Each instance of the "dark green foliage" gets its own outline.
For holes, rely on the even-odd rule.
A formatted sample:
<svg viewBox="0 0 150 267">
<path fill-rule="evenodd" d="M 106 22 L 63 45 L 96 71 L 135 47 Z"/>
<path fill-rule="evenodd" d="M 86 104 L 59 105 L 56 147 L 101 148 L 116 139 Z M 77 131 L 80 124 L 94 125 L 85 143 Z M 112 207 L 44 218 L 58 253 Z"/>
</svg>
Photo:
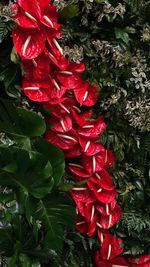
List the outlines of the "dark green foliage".
<svg viewBox="0 0 150 267">
<path fill-rule="evenodd" d="M 64 170 L 64 157 L 62 152 L 57 148 L 41 138 L 39 138 L 45 131 L 45 124 L 41 117 L 34 112 L 23 108 L 19 108 L 9 100 L 0 99 L 0 127 L 1 131 L 0 154 L 0 183 L 1 187 L 0 192 L 0 216 L 1 226 L 0 233 L 1 237 L 0 242 L 0 250 L 3 256 L 8 257 L 8 267 L 21 266 L 41 266 L 42 262 L 48 262 L 51 258 L 51 251 L 58 251 L 62 248 L 64 238 L 68 230 L 74 228 L 75 214 L 72 201 L 66 194 L 59 192 L 56 186 L 60 183 Z M 27 122 L 31 126 L 27 128 Z"/>
</svg>

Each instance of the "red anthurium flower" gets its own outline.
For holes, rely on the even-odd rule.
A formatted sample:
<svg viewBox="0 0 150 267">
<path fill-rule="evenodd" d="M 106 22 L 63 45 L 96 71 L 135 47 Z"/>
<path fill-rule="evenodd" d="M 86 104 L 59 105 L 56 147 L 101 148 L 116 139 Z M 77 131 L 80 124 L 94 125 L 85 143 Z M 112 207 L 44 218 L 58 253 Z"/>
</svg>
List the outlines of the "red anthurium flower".
<svg viewBox="0 0 150 267">
<path fill-rule="evenodd" d="M 92 86 L 87 82 L 82 82 L 82 84 L 76 89 L 74 91 L 75 96 L 80 105 L 91 106 L 92 106 L 97 102 L 98 96 L 98 90 L 96 86 Z"/>
<path fill-rule="evenodd" d="M 114 186 L 113 181 L 108 172 L 104 169 L 103 169 L 98 172 L 94 174 L 93 178 L 97 179 L 98 181 L 99 179 L 99 183 L 100 187 L 104 188 L 102 189 L 110 190 L 114 189 Z"/>
<path fill-rule="evenodd" d="M 88 203 L 92 203 L 95 202 L 95 198 L 92 193 L 87 187 L 88 186 L 81 186 L 83 187 L 78 187 L 72 188 L 72 191 L 71 189 L 70 193 L 77 206 L 78 211 L 79 211 L 84 218 L 85 218 L 85 212 L 86 206 Z"/>
<path fill-rule="evenodd" d="M 82 163 L 85 169 L 92 174 L 98 172 L 104 168 L 106 164 L 105 162 L 104 155 L 105 150 L 103 147 L 103 151 L 101 148 L 101 151 L 95 155 L 91 156 L 87 156 L 83 154 L 82 157 Z"/>
<path fill-rule="evenodd" d="M 23 83 L 22 87 L 25 94 L 28 98 L 34 101 L 38 102 L 49 101 L 50 97 L 49 82 L 50 81 L 42 82 L 44 83 L 40 82 L 30 82 L 26 80 L 24 80 Z"/>
<path fill-rule="evenodd" d="M 46 26 L 52 28 L 56 29 L 56 30 L 60 28 L 61 26 L 62 25 L 58 24 L 58 18 L 57 20 L 58 13 L 55 6 L 51 5 L 46 5 L 46 9 L 45 7 L 43 13 L 42 11 L 42 16 L 40 21 Z"/>
<path fill-rule="evenodd" d="M 92 175 L 87 171 L 85 170 L 83 166 L 78 164 L 70 163 L 69 166 L 70 171 L 76 175 L 82 177 L 82 179 L 88 178 Z"/>
<path fill-rule="evenodd" d="M 54 114 L 56 116 L 62 116 L 62 114 L 71 114 L 71 109 L 74 104 L 75 106 L 75 102 L 73 98 L 67 98 L 69 97 L 65 98 L 64 98 L 63 102 L 59 103 L 56 107 L 56 105 L 52 107 L 52 114 Z"/>
<path fill-rule="evenodd" d="M 57 78 L 63 86 L 64 86 L 69 89 L 73 89 L 78 87 L 82 82 L 82 79 L 80 75 L 72 72 L 73 71 L 67 70 L 63 71 L 61 71 L 57 72 L 56 77 L 57 75 Z"/>
<path fill-rule="evenodd" d="M 97 227 L 97 218 L 96 214 L 93 218 L 93 220 L 89 223 L 88 232 L 87 230 L 87 235 L 90 237 L 94 235 L 96 231 Z"/>
<path fill-rule="evenodd" d="M 48 141 L 57 146 L 63 150 L 67 150 L 73 147 L 73 145 L 75 145 L 78 141 L 77 136 L 74 130 L 72 130 L 66 133 L 57 133 L 51 130 L 48 130 L 45 135 L 45 137 Z"/>
<path fill-rule="evenodd" d="M 45 47 L 46 36 L 45 33 L 45 28 L 43 27 L 38 28 L 40 29 L 24 29 L 20 27 L 17 27 L 13 32 L 13 39 L 14 45 L 18 53 L 22 58 L 27 59 L 33 59 L 40 55 L 44 49 Z"/>
<path fill-rule="evenodd" d="M 34 13 L 35 17 L 29 13 L 24 11 L 18 4 L 14 4 L 11 9 L 12 11 L 16 13 L 14 17 L 13 17 L 19 26 L 25 28 L 38 28 L 39 24 L 37 19 L 35 14 Z"/>
<path fill-rule="evenodd" d="M 104 122 L 102 117 L 100 116 L 98 119 L 89 121 L 86 125 L 82 126 L 83 127 L 78 130 L 78 132 L 79 134 L 85 137 L 89 137 L 90 139 L 92 138 L 96 138 L 100 135 L 99 134 L 103 133 L 106 128 L 106 124 Z"/>
<path fill-rule="evenodd" d="M 76 224 L 76 231 L 83 234 L 86 233 L 87 233 L 88 229 L 88 223 L 86 222 L 84 217 L 79 214 L 78 213 Z"/>
<path fill-rule="evenodd" d="M 96 267 L 130 267 L 130 266 L 127 262 L 125 258 L 121 257 L 117 257 L 111 260 L 103 260 L 100 255 L 99 251 L 97 250 L 95 254 L 95 261 Z"/>
<path fill-rule="evenodd" d="M 85 71 L 85 65 L 82 63 L 79 64 L 74 62 L 70 62 L 67 71 L 69 68 L 70 71 L 74 73 L 74 72 L 79 73 L 81 73 Z"/>
<path fill-rule="evenodd" d="M 63 71 L 65 69 L 66 69 L 69 63 L 67 59 L 64 57 L 62 48 L 61 47 L 55 37 L 54 38 L 51 34 L 52 31 L 47 31 L 47 38 L 50 49 L 50 52 L 48 49 L 47 52 L 49 57 L 56 66 Z M 66 86 L 63 84 L 62 84 L 62 85 Z M 59 81 L 58 77 L 57 78 Z"/>
<path fill-rule="evenodd" d="M 100 249 L 100 254 L 102 259 L 105 260 L 111 260 L 113 259 L 122 253 L 124 248 L 123 249 L 122 242 L 123 242 L 121 238 L 118 238 L 110 234 L 106 234 L 108 235 L 105 235 L 105 237 Z"/>
<path fill-rule="evenodd" d="M 58 83 L 53 77 L 50 77 L 50 89 L 51 87 L 50 94 L 50 98 L 53 99 L 59 99 L 63 97 L 66 91 L 66 88 L 62 86 L 59 84 Z"/>
<path fill-rule="evenodd" d="M 105 152 L 105 161 L 106 167 L 112 167 L 115 161 L 115 156 L 114 155 L 110 149 L 106 149 Z"/>
<path fill-rule="evenodd" d="M 139 264 L 133 264 L 133 262 L 131 266 L 134 267 L 150 267 L 150 261 L 147 262 Z"/>
<path fill-rule="evenodd" d="M 97 211 L 101 213 L 103 215 L 110 215 L 113 211 L 115 209 L 117 202 L 115 198 L 111 203 L 104 204 L 102 203 L 98 203 L 96 206 Z"/>
<path fill-rule="evenodd" d="M 79 144 L 77 144 L 73 146 L 70 150 L 66 151 L 65 156 L 67 158 L 74 158 L 80 156 L 82 153 L 81 148 Z"/>
<path fill-rule="evenodd" d="M 128 260 L 131 265 L 131 266 L 136 267 L 150 267 L 150 254 L 146 254 L 146 255 L 141 256 L 137 259 L 132 258 L 128 258 Z"/>
<path fill-rule="evenodd" d="M 48 57 L 43 53 L 36 58 L 31 60 L 23 60 L 22 63 L 24 70 L 24 78 L 29 81 L 39 81 L 39 82 L 47 80 L 49 76 L 50 68 L 50 64 L 49 66 L 50 61 Z"/>
<path fill-rule="evenodd" d="M 61 53 L 59 57 L 57 55 L 57 57 L 50 52 L 45 48 L 44 52 L 45 50 L 45 52 L 49 57 L 53 64 L 59 68 L 59 69 L 64 70 L 65 70 L 68 64 L 68 61 Z M 54 49 L 53 50 L 54 52 Z"/>
<path fill-rule="evenodd" d="M 35 17 L 36 19 L 40 19 L 41 17 L 41 13 L 40 2 L 42 1 L 32 0 L 18 0 L 17 2 L 20 7 L 26 12 L 29 12 L 31 16 Z"/>
<path fill-rule="evenodd" d="M 126 259 L 122 257 L 117 257 L 111 260 L 112 266 L 113 267 L 130 267 L 130 265 L 128 264 Z"/>
<path fill-rule="evenodd" d="M 85 221 L 89 224 L 87 224 L 87 228 L 88 228 L 86 233 L 87 233 L 88 236 L 92 236 L 95 232 L 97 227 L 97 216 L 95 212 L 95 210 L 96 212 L 95 207 L 93 203 L 87 203 L 82 207 L 84 207 L 82 212 L 84 220 Z"/>
<path fill-rule="evenodd" d="M 58 59 L 59 61 L 59 57 L 60 59 L 63 55 L 63 51 L 58 42 L 56 39 L 57 38 L 51 38 L 53 37 L 49 34 L 52 33 L 48 31 L 47 34 L 47 38 L 50 48 L 50 50 L 54 57 Z"/>
<path fill-rule="evenodd" d="M 80 144 L 82 148 L 83 153 L 88 156 L 92 156 L 98 153 L 102 150 L 104 149 L 103 145 L 99 143 L 95 143 L 87 138 L 80 137 L 79 140 Z"/>
<path fill-rule="evenodd" d="M 81 202 L 86 204 L 95 202 L 95 198 L 92 193 L 85 184 L 84 186 L 80 187 L 75 187 L 71 189 L 70 193 L 72 197 L 76 203 Z"/>
<path fill-rule="evenodd" d="M 112 267 L 112 265 L 109 261 L 105 261 L 102 259 L 101 259 L 99 251 L 97 250 L 95 253 L 95 261 L 96 267 Z"/>
<path fill-rule="evenodd" d="M 100 220 L 100 224 L 104 229 L 108 229 L 114 226 L 120 219 L 122 215 L 122 211 L 119 205 L 117 204 L 113 210 L 109 215 L 102 215 Z"/>
<path fill-rule="evenodd" d="M 113 201 L 114 201 L 115 195 L 116 197 L 116 193 L 115 189 L 110 191 L 109 189 L 109 191 L 104 189 L 100 187 L 99 183 L 96 179 L 92 178 L 87 182 L 87 184 L 89 188 L 93 193 L 95 195 L 96 199 L 103 203 L 109 203 Z"/>
<path fill-rule="evenodd" d="M 43 9 L 47 7 L 51 2 L 51 0 L 39 0 L 40 5 L 41 9 Z"/>
<path fill-rule="evenodd" d="M 72 120 L 70 116 L 65 114 L 66 115 L 64 115 L 60 118 L 53 117 L 47 121 L 52 125 L 52 128 L 51 128 L 53 131 L 62 132 L 62 133 L 70 131 L 72 128 Z"/>
<path fill-rule="evenodd" d="M 79 64 L 72 62 L 66 67 L 65 71 L 58 71 L 56 74 L 58 79 L 62 84 L 64 86 L 68 88 L 68 89 L 72 89 L 77 87 L 81 84 L 83 83 L 81 76 L 78 74 L 81 73 L 85 70 L 85 65 L 83 64 Z"/>
<path fill-rule="evenodd" d="M 91 203 L 86 203 L 84 212 L 84 216 L 87 222 L 92 222 L 97 212 L 96 208 L 95 203 L 93 203 L 89 202 Z"/>
<path fill-rule="evenodd" d="M 92 222 L 86 222 L 84 217 L 79 214 L 77 218 L 76 228 L 76 232 L 77 231 L 84 234 L 85 232 L 89 237 L 93 236 L 94 232 L 95 234 L 96 228 L 96 222 L 97 218 L 95 217 L 94 217 Z"/>
<path fill-rule="evenodd" d="M 53 103 L 51 102 L 47 103 L 49 102 L 43 104 L 43 107 L 46 109 L 50 110 L 53 116 L 60 118 L 64 114 L 71 114 L 70 108 L 71 110 L 72 105 L 76 104 L 75 103 L 74 99 L 65 97 L 62 97 L 62 98 Z"/>
<path fill-rule="evenodd" d="M 86 125 L 88 123 L 88 119 L 92 116 L 93 113 L 92 110 L 87 111 L 83 113 L 82 114 L 79 108 L 78 108 L 74 105 L 73 104 L 71 111 L 71 113 L 76 123 L 80 126 Z"/>
<path fill-rule="evenodd" d="M 18 11 L 15 17 L 16 21 L 18 22 L 19 26 L 27 28 L 36 27 L 38 27 L 40 23 L 44 24 L 46 26 L 51 28 L 58 29 L 60 26 L 57 21 L 57 18 L 58 14 L 55 6 L 49 5 L 49 1 L 47 0 L 42 1 L 42 0 L 36 1 L 38 0 L 18 0 Z"/>
</svg>

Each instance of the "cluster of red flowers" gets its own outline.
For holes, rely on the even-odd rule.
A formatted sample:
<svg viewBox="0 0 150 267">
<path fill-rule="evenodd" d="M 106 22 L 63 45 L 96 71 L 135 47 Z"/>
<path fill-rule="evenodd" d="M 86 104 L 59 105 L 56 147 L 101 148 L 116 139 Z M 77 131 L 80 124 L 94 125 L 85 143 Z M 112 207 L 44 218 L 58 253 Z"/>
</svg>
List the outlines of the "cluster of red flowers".
<svg viewBox="0 0 150 267">
<path fill-rule="evenodd" d="M 97 234 L 100 244 L 100 250 L 95 252 L 95 263 L 97 267 L 121 267 L 130 266 L 145 267 L 150 266 L 150 256 L 138 259 L 138 261 L 130 260 L 118 256 L 123 252 L 122 240 L 110 234 L 109 229 L 117 223 L 122 215 L 122 211 L 116 200 L 116 191 L 111 177 L 108 172 L 108 168 L 112 166 L 115 159 L 111 151 L 103 147 L 99 140 L 99 135 L 105 130 L 106 126 L 101 116 L 96 119 L 92 118 L 92 112 L 90 108 L 96 103 L 98 96 L 98 88 L 89 84 L 89 82 L 82 79 L 81 74 L 85 69 L 84 64 L 77 64 L 73 62 L 69 62 L 63 55 L 63 51 L 57 40 L 61 37 L 61 25 L 58 24 L 56 7 L 49 4 L 50 0 L 18 0 L 17 4 L 13 5 L 12 9 L 16 11 L 15 20 L 18 24 L 17 28 L 13 31 L 13 39 L 16 50 L 20 56 L 24 73 L 24 77 L 22 87 L 23 91 L 28 98 L 34 101 L 40 102 L 43 107 L 51 110 L 51 116 L 47 122 L 52 127 L 45 133 L 45 138 L 50 142 L 62 149 L 70 162 L 67 167 L 72 174 L 77 182 L 85 180 L 84 186 L 72 188 L 70 193 L 76 204 L 77 216 L 76 230 L 82 233 L 86 233 L 89 237 Z M 84 111 L 81 110 L 82 105 Z"/>
</svg>

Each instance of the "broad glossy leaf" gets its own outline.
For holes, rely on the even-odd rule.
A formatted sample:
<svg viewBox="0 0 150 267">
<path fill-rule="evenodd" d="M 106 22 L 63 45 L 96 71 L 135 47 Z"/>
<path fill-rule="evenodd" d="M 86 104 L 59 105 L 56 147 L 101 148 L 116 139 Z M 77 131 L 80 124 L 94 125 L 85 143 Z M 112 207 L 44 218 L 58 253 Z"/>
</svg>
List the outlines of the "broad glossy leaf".
<svg viewBox="0 0 150 267">
<path fill-rule="evenodd" d="M 10 148 L 2 147 L 0 149 L 0 181 L 1 185 L 8 186 L 13 186 L 16 188 L 18 188 L 28 195 L 29 194 L 37 198 L 43 198 L 46 194 L 50 192 L 53 186 L 53 179 L 51 176 L 52 172 L 52 168 L 50 163 L 47 158 L 43 155 L 35 151 L 29 152 L 23 149 L 18 148 L 14 147 Z M 15 161 L 15 168 L 10 171 L 10 167 Z"/>
<path fill-rule="evenodd" d="M 40 201 L 39 204 L 38 208 L 35 214 L 35 217 L 39 220 L 41 220 L 45 227 L 46 232 L 45 243 L 45 247 L 47 247 L 50 249 L 59 250 L 62 246 L 64 230 L 67 226 L 70 229 L 74 227 L 75 215 L 75 211 L 73 207 L 72 201 L 64 195 L 52 195 L 47 198 L 43 200 Z"/>
<path fill-rule="evenodd" d="M 45 122 L 43 120 L 38 114 L 32 111 L 23 108 L 19 108 L 14 105 L 13 102 L 5 99 L 0 99 L 0 131 L 3 132 L 13 134 L 14 138 L 18 136 L 25 136 L 30 137 L 39 136 L 43 134 L 45 132 L 46 128 Z"/>
<path fill-rule="evenodd" d="M 47 157 L 50 162 L 52 166 L 52 177 L 53 175 L 55 185 L 57 185 L 60 181 L 64 172 L 65 164 L 64 159 L 64 155 L 62 151 L 58 148 L 52 144 L 42 139 L 37 140 L 39 141 L 34 142 L 34 146 L 37 151 L 43 154 Z"/>
</svg>

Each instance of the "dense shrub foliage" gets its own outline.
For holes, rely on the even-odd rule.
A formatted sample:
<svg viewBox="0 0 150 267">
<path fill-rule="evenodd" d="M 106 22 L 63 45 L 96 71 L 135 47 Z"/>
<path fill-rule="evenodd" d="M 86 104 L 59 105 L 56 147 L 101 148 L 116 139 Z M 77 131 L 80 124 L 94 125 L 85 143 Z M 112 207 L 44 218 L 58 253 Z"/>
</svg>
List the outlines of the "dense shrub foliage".
<svg viewBox="0 0 150 267">
<path fill-rule="evenodd" d="M 78 63 L 84 60 L 87 70 L 83 77 L 94 84 L 99 85 L 99 93 L 100 99 L 94 108 L 96 116 L 103 113 L 107 126 L 107 132 L 101 135 L 100 139 L 105 146 L 110 148 L 114 151 L 117 161 L 111 173 L 118 191 L 118 200 L 123 210 L 122 220 L 110 231 L 124 239 L 125 247 L 125 253 L 137 256 L 141 254 L 150 254 L 150 179 L 149 175 L 150 157 L 150 101 L 149 97 L 150 83 L 150 60 L 149 55 L 150 33 L 149 16 L 150 2 L 145 0 L 125 0 L 121 2 L 117 1 L 97 0 L 54 0 L 53 2 L 58 8 L 60 16 L 60 22 L 64 23 L 63 36 L 61 43 L 65 53 L 70 59 Z M 70 187 L 70 178 L 66 173 L 63 180 L 64 164 L 63 155 L 61 151 L 50 145 L 49 149 L 50 153 L 44 153 L 48 146 L 41 138 L 46 126 L 40 116 L 46 116 L 46 111 L 40 110 L 38 106 L 30 102 L 22 95 L 20 90 L 21 72 L 17 57 L 11 41 L 11 31 L 15 26 L 11 16 L 13 15 L 9 7 L 6 3 L 0 5 L 0 39 L 1 43 L 0 56 L 0 81 L 1 89 L 0 112 L 0 127 L 1 131 L 0 142 L 0 182 L 1 186 L 0 197 L 1 204 L 0 208 L 1 230 L 0 251 L 6 251 L 4 255 L 9 258 L 8 262 L 9 266 L 24 266 L 35 267 L 44 266 L 50 262 L 51 266 L 58 267 L 92 266 L 92 250 L 98 246 L 94 238 L 87 238 L 73 232 L 66 233 L 66 229 L 72 229 L 74 218 L 73 205 L 68 198 L 62 191 L 67 191 Z M 54 241 L 49 251 L 47 245 L 48 240 L 53 240 L 53 233 L 57 237 Z M 61 225 L 57 225 L 58 216 L 61 221 Z M 70 222 L 68 222 L 65 216 L 70 216 Z M 53 227 L 53 232 L 50 228 L 51 223 Z M 55 155 L 52 159 L 51 152 Z M 53 212 L 53 216 L 49 216 Z M 61 235 L 61 243 L 59 239 Z"/>
</svg>

